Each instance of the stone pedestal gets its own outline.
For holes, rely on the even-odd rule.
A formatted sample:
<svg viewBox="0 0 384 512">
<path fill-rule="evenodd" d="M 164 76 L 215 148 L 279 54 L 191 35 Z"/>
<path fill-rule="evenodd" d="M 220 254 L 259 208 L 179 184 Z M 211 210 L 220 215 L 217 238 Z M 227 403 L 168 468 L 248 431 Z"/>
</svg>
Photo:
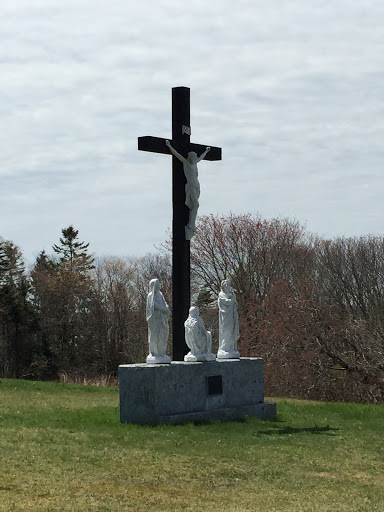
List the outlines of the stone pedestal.
<svg viewBox="0 0 384 512">
<path fill-rule="evenodd" d="M 249 416 L 265 419 L 276 417 L 276 403 L 264 401 L 263 362 L 262 358 L 242 358 L 237 360 L 226 359 L 209 362 L 173 362 L 169 364 L 136 364 L 119 366 L 120 408 L 120 422 L 147 424 L 170 424 L 211 419 L 227 420 L 243 418 Z"/>
</svg>

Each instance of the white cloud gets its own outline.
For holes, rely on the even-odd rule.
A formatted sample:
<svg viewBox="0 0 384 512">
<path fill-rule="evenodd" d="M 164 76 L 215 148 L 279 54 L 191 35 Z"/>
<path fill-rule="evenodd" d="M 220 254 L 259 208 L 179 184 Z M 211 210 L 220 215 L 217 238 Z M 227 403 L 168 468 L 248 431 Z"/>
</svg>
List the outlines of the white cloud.
<svg viewBox="0 0 384 512">
<path fill-rule="evenodd" d="M 290 216 L 307 223 L 309 229 L 325 235 L 382 233 L 381 215 L 384 109 L 381 91 L 382 73 L 384 4 L 376 0 L 327 0 L 256 1 L 250 0 L 211 2 L 196 0 L 184 5 L 174 0 L 148 0 L 133 4 L 122 0 L 109 1 L 69 0 L 61 4 L 53 0 L 15 0 L 0 5 L 1 48 L 0 111 L 3 128 L 0 133 L 1 235 L 18 243 L 29 259 L 58 241 L 60 229 L 72 223 L 97 254 L 142 254 L 160 242 L 171 223 L 171 158 L 137 151 L 137 137 L 141 135 L 171 136 L 171 87 L 181 85 L 191 86 L 192 139 L 198 143 L 223 146 L 223 162 L 202 162 L 200 172 L 202 186 L 201 213 L 258 211 L 265 216 Z"/>
</svg>

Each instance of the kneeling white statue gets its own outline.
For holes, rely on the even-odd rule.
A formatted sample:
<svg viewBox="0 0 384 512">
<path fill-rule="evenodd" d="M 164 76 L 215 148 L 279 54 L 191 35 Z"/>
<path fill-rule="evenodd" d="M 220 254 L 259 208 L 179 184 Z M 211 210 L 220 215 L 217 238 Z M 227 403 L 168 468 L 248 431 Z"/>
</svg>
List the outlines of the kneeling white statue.
<svg viewBox="0 0 384 512">
<path fill-rule="evenodd" d="M 219 317 L 219 349 L 217 355 L 218 359 L 240 359 L 240 354 L 237 348 L 237 341 L 239 337 L 238 305 L 235 294 L 233 289 L 227 280 L 223 280 L 221 284 L 221 290 L 218 297 Z"/>
<path fill-rule="evenodd" d="M 200 361 L 211 361 L 216 359 L 215 355 L 211 352 L 212 344 L 211 332 L 206 330 L 203 320 L 200 316 L 199 307 L 193 305 L 189 310 L 189 316 L 184 325 L 185 327 L 185 341 L 191 351 L 184 357 L 185 361 L 193 362 Z"/>
<path fill-rule="evenodd" d="M 158 279 L 152 279 L 149 284 L 149 292 L 147 297 L 146 318 L 148 325 L 148 332 L 149 354 L 145 361 L 149 364 L 171 363 L 171 358 L 165 354 L 167 346 L 169 331 L 168 321 L 170 313 L 170 310 L 160 290 L 160 284 Z"/>
</svg>

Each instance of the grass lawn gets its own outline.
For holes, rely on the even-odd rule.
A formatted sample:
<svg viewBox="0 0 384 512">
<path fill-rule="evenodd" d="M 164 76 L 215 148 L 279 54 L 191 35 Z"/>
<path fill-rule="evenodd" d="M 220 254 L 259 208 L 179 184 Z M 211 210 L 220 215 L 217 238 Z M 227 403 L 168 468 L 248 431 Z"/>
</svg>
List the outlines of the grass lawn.
<svg viewBox="0 0 384 512">
<path fill-rule="evenodd" d="M 374 406 L 278 400 L 278 421 L 263 421 L 251 419 L 243 422 L 190 424 L 178 426 L 143 427 L 119 423 L 117 389 L 9 380 L 0 380 L 0 511 L 145 511 L 286 511 L 299 512 L 384 511 L 384 407 Z"/>
</svg>

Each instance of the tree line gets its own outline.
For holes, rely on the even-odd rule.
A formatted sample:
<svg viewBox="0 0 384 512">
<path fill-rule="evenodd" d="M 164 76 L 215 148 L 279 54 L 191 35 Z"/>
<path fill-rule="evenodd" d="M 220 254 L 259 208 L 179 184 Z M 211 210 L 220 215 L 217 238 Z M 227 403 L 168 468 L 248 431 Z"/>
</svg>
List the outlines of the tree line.
<svg viewBox="0 0 384 512">
<path fill-rule="evenodd" d="M 239 349 L 242 356 L 259 356 L 264 358 L 266 392 L 270 395 L 329 400 L 345 400 L 374 403 L 384 403 L 384 236 L 341 237 L 329 240 L 311 235 L 299 222 L 286 219 L 268 219 L 250 215 L 201 216 L 191 246 L 192 302 L 199 305 L 207 328 L 211 330 L 215 350 L 218 343 L 217 297 L 222 279 L 230 279 L 236 291 L 239 304 L 240 332 Z M 147 354 L 147 328 L 145 320 L 145 307 L 149 279 L 159 278 L 166 301 L 171 305 L 170 240 L 156 253 L 139 258 L 94 257 L 89 251 L 89 244 L 79 241 L 78 230 L 70 226 L 62 230 L 60 241 L 52 246 L 52 255 L 41 252 L 30 270 L 26 270 L 21 251 L 13 242 L 0 239 L 0 377 L 56 379 L 63 375 L 88 377 L 115 376 L 119 364 L 144 361 Z"/>
</svg>

